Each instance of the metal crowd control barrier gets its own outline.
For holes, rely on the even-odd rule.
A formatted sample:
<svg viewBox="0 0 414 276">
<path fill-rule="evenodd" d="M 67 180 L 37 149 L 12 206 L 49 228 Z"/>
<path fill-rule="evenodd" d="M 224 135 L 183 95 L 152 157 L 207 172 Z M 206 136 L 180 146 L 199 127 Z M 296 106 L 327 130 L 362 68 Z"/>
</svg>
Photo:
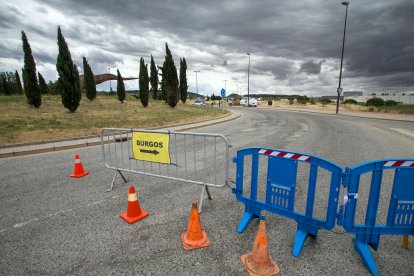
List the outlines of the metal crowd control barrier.
<svg viewBox="0 0 414 276">
<path fill-rule="evenodd" d="M 209 199 L 212 199 L 208 187 L 220 188 L 228 183 L 229 155 L 229 144 L 228 140 L 225 136 L 218 134 L 183 132 L 131 129 L 117 128 L 104 128 L 101 132 L 101 140 L 103 157 L 106 167 L 115 171 L 109 191 L 113 189 L 117 174 L 119 174 L 126 183 L 127 181 L 121 172 L 127 172 L 201 185 L 202 189 L 199 205 L 199 211 L 201 212 L 206 192 Z M 134 154 L 132 142 L 134 133 L 138 132 L 153 135 L 163 134 L 168 136 L 168 144 L 169 148 L 168 153 L 168 164 L 145 161 L 134 158 Z M 142 152 L 152 153 L 152 151 L 141 149 Z"/>
<path fill-rule="evenodd" d="M 239 201 L 245 204 L 245 211 L 238 228 L 239 233 L 243 232 L 250 221 L 254 218 L 261 217 L 261 211 L 264 210 L 295 220 L 297 224 L 296 236 L 292 256 L 298 256 L 307 237 L 312 236 L 316 236 L 319 229 L 331 229 L 334 227 L 338 201 L 342 169 L 338 166 L 321 158 L 294 152 L 283 151 L 264 148 L 248 148 L 237 152 L 237 157 L 232 160 L 237 164 L 236 179 L 236 187 L 233 191 Z M 330 173 L 330 187 L 327 210 L 325 220 L 313 216 L 316 189 L 318 177 L 318 168 L 322 168 Z M 300 213 L 294 211 L 298 165 L 299 161 L 308 164 L 310 168 L 306 204 L 306 213 Z M 265 195 L 265 202 L 257 199 L 259 164 L 259 156 L 267 157 L 267 179 Z M 246 196 L 243 192 L 244 160 L 246 156 L 251 156 L 252 159 L 250 197 Z"/>
<path fill-rule="evenodd" d="M 365 265 L 373 275 L 379 275 L 379 271 L 372 256 L 368 246 L 377 251 L 381 235 L 414 235 L 414 159 L 404 159 L 394 160 L 378 160 L 365 163 L 346 169 L 343 184 L 348 190 L 344 197 L 344 203 L 341 207 L 338 218 L 338 224 L 344 227 L 348 233 L 355 234 L 354 243 L 354 248 L 360 255 Z M 386 223 L 382 224 L 377 223 L 377 216 L 384 170 L 394 170 L 394 176 Z M 371 183 L 364 224 L 355 224 L 355 218 L 358 201 L 358 194 L 360 183 L 360 176 L 367 173 L 372 173 L 371 178 Z"/>
</svg>

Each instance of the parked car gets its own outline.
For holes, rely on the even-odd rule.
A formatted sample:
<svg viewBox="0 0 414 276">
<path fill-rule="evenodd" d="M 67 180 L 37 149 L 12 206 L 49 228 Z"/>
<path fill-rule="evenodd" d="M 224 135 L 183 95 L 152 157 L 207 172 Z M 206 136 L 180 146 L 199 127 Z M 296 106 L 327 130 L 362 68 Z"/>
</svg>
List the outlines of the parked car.
<svg viewBox="0 0 414 276">
<path fill-rule="evenodd" d="M 240 105 L 246 107 L 249 103 L 249 107 L 257 107 L 257 99 L 253 98 L 251 98 L 250 96 L 249 101 L 247 97 L 240 99 Z"/>
<path fill-rule="evenodd" d="M 204 106 L 207 104 L 202 100 L 196 100 L 196 101 L 192 103 L 192 105 L 197 106 Z"/>
</svg>

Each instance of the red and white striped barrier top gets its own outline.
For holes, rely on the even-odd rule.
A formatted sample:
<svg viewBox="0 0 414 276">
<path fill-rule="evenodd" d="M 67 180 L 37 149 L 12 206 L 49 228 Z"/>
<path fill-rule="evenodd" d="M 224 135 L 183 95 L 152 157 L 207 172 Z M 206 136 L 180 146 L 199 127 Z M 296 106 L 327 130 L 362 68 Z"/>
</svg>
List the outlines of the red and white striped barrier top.
<svg viewBox="0 0 414 276">
<path fill-rule="evenodd" d="M 389 161 L 384 161 L 384 167 L 414 167 L 414 161 L 398 160 L 393 160 Z"/>
<path fill-rule="evenodd" d="M 274 150 L 260 149 L 259 147 L 258 152 L 260 154 L 262 154 L 272 156 L 276 156 L 285 158 L 298 160 L 302 161 L 309 162 L 311 161 L 311 157 L 306 155 L 290 153 L 285 152 L 281 152 Z"/>
</svg>

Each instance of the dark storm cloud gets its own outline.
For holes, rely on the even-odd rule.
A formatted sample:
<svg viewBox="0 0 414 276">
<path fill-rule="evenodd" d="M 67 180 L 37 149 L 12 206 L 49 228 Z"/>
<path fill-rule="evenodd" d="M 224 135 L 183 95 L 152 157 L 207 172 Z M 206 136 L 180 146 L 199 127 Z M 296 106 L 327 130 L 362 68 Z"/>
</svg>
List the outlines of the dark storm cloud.
<svg viewBox="0 0 414 276">
<path fill-rule="evenodd" d="M 311 61 L 302 63 L 302 64 L 299 71 L 302 72 L 304 72 L 310 74 L 319 74 L 321 71 L 321 66 L 324 61 L 324 60 L 315 63 L 312 59 Z"/>
<path fill-rule="evenodd" d="M 20 15 L 21 17 L 21 12 L 16 8 L 12 6 L 8 5 L 4 6 L 6 7 L 3 7 L 0 13 L 0 27 L 3 28 L 10 28 L 14 26 L 19 21 L 18 19 Z"/>
<path fill-rule="evenodd" d="M 61 11 L 68 21 L 62 23 L 62 31 L 71 49 L 81 44 L 89 49 L 76 52 L 73 56 L 87 55 L 88 60 L 95 58 L 98 67 L 112 66 L 124 62 L 120 55 L 126 55 L 133 59 L 154 54 L 155 63 L 162 63 L 164 44 L 168 42 L 177 64 L 180 57 L 185 56 L 189 66 L 202 70 L 226 70 L 237 73 L 245 73 L 247 64 L 245 52 L 252 53 L 252 74 L 271 75 L 276 82 L 286 80 L 293 86 L 320 81 L 319 85 L 332 85 L 332 75 L 339 72 L 339 63 L 332 65 L 334 61 L 340 61 L 345 10 L 339 1 L 250 1 L 246 0 L 228 1 L 215 0 L 207 1 L 171 1 L 167 0 L 142 1 L 128 0 L 116 2 L 111 1 L 51 0 L 36 9 L 44 16 L 52 16 L 51 8 Z M 386 85 L 412 86 L 414 77 L 414 18 L 414 1 L 408 0 L 368 0 L 364 1 L 351 1 L 348 10 L 348 20 L 344 58 L 344 82 L 363 84 L 367 86 Z M 10 28 L 18 23 L 21 15 L 12 11 L 13 6 L 0 14 L 0 27 Z M 55 38 L 57 25 L 50 31 L 50 26 L 33 25 L 27 29 L 34 33 Z M 0 57 L 4 57 L 5 53 L 16 56 L 10 49 L 0 45 Z M 319 78 L 329 66 L 338 71 Z"/>
</svg>

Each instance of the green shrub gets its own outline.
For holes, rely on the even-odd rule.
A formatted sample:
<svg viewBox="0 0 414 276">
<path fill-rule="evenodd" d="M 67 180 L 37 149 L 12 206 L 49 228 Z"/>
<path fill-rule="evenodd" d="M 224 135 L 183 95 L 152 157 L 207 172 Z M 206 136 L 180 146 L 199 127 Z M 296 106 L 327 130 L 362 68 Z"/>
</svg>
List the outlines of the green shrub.
<svg viewBox="0 0 414 276">
<path fill-rule="evenodd" d="M 399 103 L 393 100 L 388 100 L 384 102 L 385 106 L 397 106 L 398 104 Z"/>
<path fill-rule="evenodd" d="M 357 101 L 353 99 L 346 99 L 348 100 L 344 101 L 344 104 L 355 104 L 356 106 L 357 102 Z"/>
<path fill-rule="evenodd" d="M 320 98 L 320 103 L 324 106 L 331 103 L 333 102 L 331 100 L 326 98 L 322 98 L 321 100 Z"/>
<path fill-rule="evenodd" d="M 366 106 L 384 106 L 385 103 L 383 99 L 379 98 L 373 98 L 369 99 L 366 103 Z"/>
</svg>

